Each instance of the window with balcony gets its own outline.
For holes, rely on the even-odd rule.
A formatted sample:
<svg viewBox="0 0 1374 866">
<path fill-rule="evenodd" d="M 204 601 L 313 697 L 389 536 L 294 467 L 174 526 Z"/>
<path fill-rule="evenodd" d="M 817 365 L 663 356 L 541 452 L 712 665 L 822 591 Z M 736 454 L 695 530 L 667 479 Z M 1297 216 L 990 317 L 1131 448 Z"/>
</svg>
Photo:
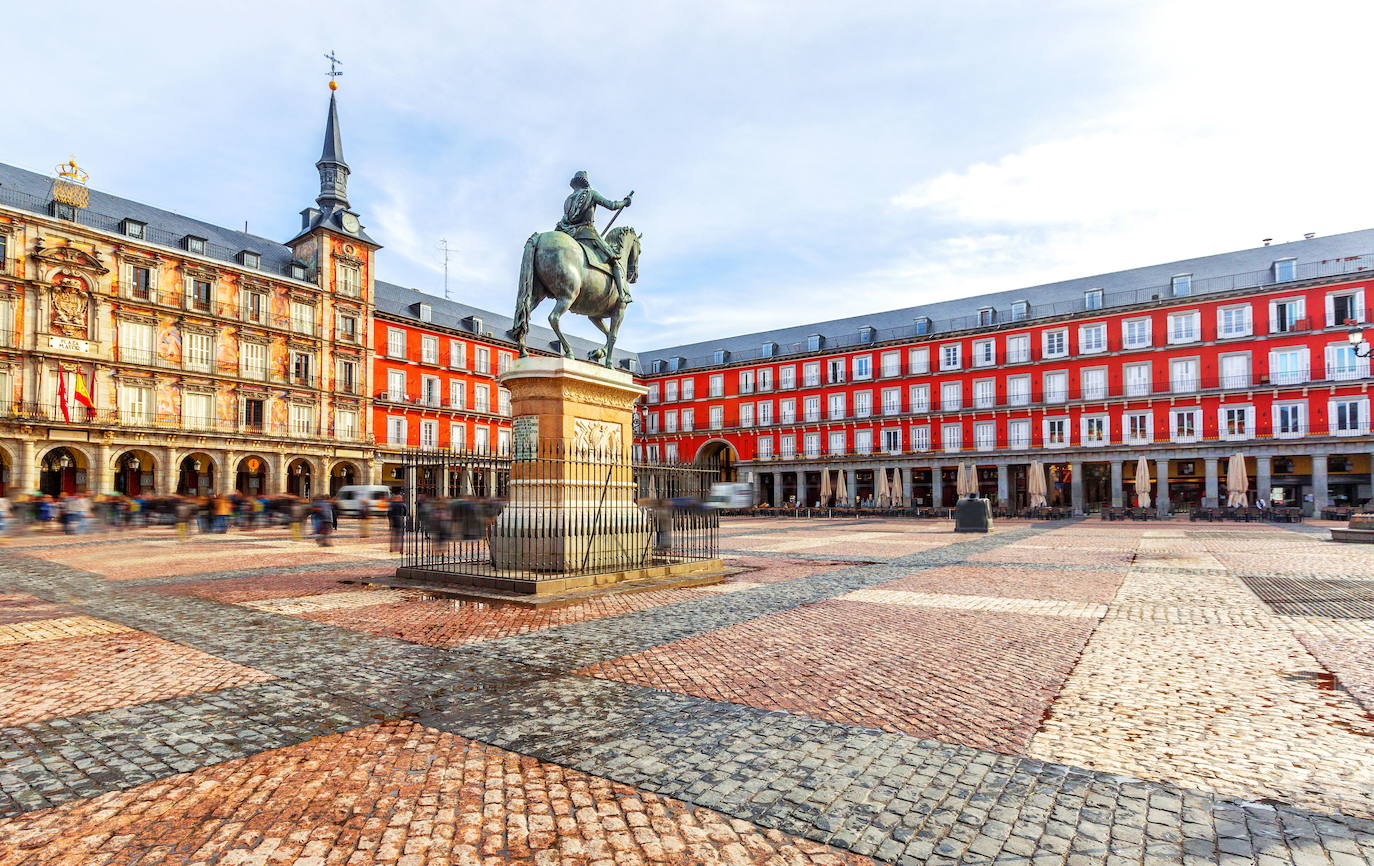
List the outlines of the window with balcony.
<svg viewBox="0 0 1374 866">
<path fill-rule="evenodd" d="M 996 362 L 995 340 L 991 339 L 973 341 L 972 346 L 973 367 L 985 367 L 994 366 Z"/>
<path fill-rule="evenodd" d="M 1222 406 L 1219 410 L 1219 431 L 1222 439 L 1233 440 L 1251 438 L 1254 434 L 1254 411 L 1252 406 Z"/>
<path fill-rule="evenodd" d="M 1271 351 L 1269 360 L 1270 382 L 1275 385 L 1291 385 L 1305 383 L 1308 379 L 1308 350 L 1304 348 L 1288 348 Z"/>
<path fill-rule="evenodd" d="M 1080 354 L 1092 354 L 1105 352 L 1107 348 L 1106 339 L 1106 323 L 1098 323 L 1089 325 L 1080 326 L 1078 333 Z"/>
<path fill-rule="evenodd" d="M 738 393 L 743 394 L 749 394 L 754 392 L 754 371 L 750 370 L 741 370 L 738 375 Z"/>
<path fill-rule="evenodd" d="M 854 393 L 854 414 L 856 418 L 866 418 L 872 415 L 872 391 L 861 391 Z"/>
<path fill-rule="evenodd" d="M 213 399 L 212 394 L 193 392 L 184 393 L 183 414 L 184 426 L 190 429 L 199 430 L 214 429 L 216 419 L 214 414 Z"/>
<path fill-rule="evenodd" d="M 1224 339 L 1250 336 L 1252 331 L 1251 308 L 1250 304 L 1223 307 L 1218 310 L 1218 339 Z"/>
<path fill-rule="evenodd" d="M 488 413 L 491 411 L 490 404 L 490 394 L 488 386 L 481 384 L 474 384 L 473 389 L 473 409 L 477 412 Z"/>
<path fill-rule="evenodd" d="M 846 450 L 846 435 L 844 431 L 831 431 L 828 435 L 828 453 L 834 455 L 843 455 Z M 851 495 L 854 492 L 850 491 Z"/>
<path fill-rule="evenodd" d="M 183 358 L 185 370 L 199 372 L 211 372 L 214 355 L 213 337 L 209 334 L 193 332 L 188 332 L 183 335 Z"/>
<path fill-rule="evenodd" d="M 1178 358 L 1170 360 L 1170 382 L 1171 392 L 1175 394 L 1193 393 L 1200 388 L 1200 377 L 1199 360 L 1195 358 Z"/>
<path fill-rule="evenodd" d="M 852 362 L 853 376 L 855 381 L 867 380 L 872 378 L 872 355 L 855 356 Z"/>
<path fill-rule="evenodd" d="M 1152 366 L 1150 362 L 1128 364 L 1123 367 L 1124 377 L 1125 395 L 1129 397 L 1149 396 L 1152 392 Z"/>
<path fill-rule="evenodd" d="M 1194 442 L 1199 439 L 1201 430 L 1201 410 L 1197 408 L 1171 410 L 1171 437 L 1173 442 Z"/>
<path fill-rule="evenodd" d="M 1031 422 L 1026 419 L 1016 419 L 1008 422 L 1008 446 L 1013 449 L 1028 449 L 1031 444 Z"/>
<path fill-rule="evenodd" d="M 361 292 L 361 273 L 359 268 L 353 265 L 342 263 L 335 263 L 336 293 L 350 297 L 358 297 Z"/>
<path fill-rule="evenodd" d="M 461 370 L 466 368 L 466 344 L 457 340 L 449 340 L 449 367 Z"/>
<path fill-rule="evenodd" d="M 679 382 L 676 380 L 669 380 L 663 383 L 663 394 L 665 402 L 677 402 L 679 395 Z"/>
<path fill-rule="evenodd" d="M 781 424 L 792 424 L 796 422 L 796 403 L 795 399 L 786 399 L 779 402 L 779 420 Z"/>
<path fill-rule="evenodd" d="M 657 434 L 660 430 L 660 417 L 659 413 L 655 412 L 653 413 L 649 413 L 647 417 L 647 429 L 650 434 Z"/>
<path fill-rule="evenodd" d="M 709 377 L 708 382 L 708 396 L 712 398 L 721 397 L 724 395 L 724 389 L 723 382 L 724 378 L 722 374 L 714 374 Z"/>
<path fill-rule="evenodd" d="M 339 314 L 337 318 L 337 339 L 341 342 L 356 344 L 358 341 L 358 317 L 351 315 Z"/>
<path fill-rule="evenodd" d="M 881 446 L 883 453 L 890 454 L 896 454 L 901 452 L 901 430 L 898 428 L 889 428 L 881 430 Z"/>
<path fill-rule="evenodd" d="M 1363 290 L 1359 291 L 1328 294 L 1325 299 L 1326 307 L 1326 327 L 1343 327 L 1347 321 L 1362 322 L 1364 317 L 1363 302 Z"/>
<path fill-rule="evenodd" d="M 404 371 L 394 370 L 387 371 L 387 389 L 385 397 L 388 400 L 394 402 L 400 402 L 407 399 L 406 386 L 406 375 Z"/>
<path fill-rule="evenodd" d="M 803 411 L 804 409 L 804 421 L 809 422 L 819 421 L 821 412 L 819 396 L 809 396 L 804 399 Z"/>
<path fill-rule="evenodd" d="M 133 300 L 148 301 L 154 300 L 155 284 L 155 275 L 152 268 L 127 264 L 125 268 L 125 279 L 127 286 L 127 296 Z"/>
<path fill-rule="evenodd" d="M 1056 329 L 1043 332 L 1042 337 L 1042 358 L 1065 358 L 1068 354 L 1067 329 Z"/>
<path fill-rule="evenodd" d="M 773 422 L 773 405 L 771 401 L 761 401 L 756 406 L 756 418 L 758 426 L 770 426 Z"/>
<path fill-rule="evenodd" d="M 1223 354 L 1220 358 L 1220 387 L 1227 389 L 1247 388 L 1251 386 L 1251 374 L 1250 353 Z"/>
<path fill-rule="evenodd" d="M 1007 377 L 1007 406 L 1024 406 L 1030 404 L 1031 392 L 1031 377 L 1027 375 Z"/>
<path fill-rule="evenodd" d="M 479 346 L 474 348 L 474 371 L 485 374 L 490 373 L 490 349 Z"/>
<path fill-rule="evenodd" d="M 245 321 L 256 324 L 266 324 L 268 307 L 268 297 L 265 293 L 254 291 L 243 291 L 241 298 L 241 307 L 242 317 Z"/>
<path fill-rule="evenodd" d="M 789 390 L 796 387 L 796 368 L 792 365 L 788 365 L 779 368 L 779 389 Z"/>
<path fill-rule="evenodd" d="M 1043 402 L 1048 403 L 1063 403 L 1067 401 L 1068 393 L 1068 373 L 1064 371 L 1056 371 L 1043 374 Z"/>
<path fill-rule="evenodd" d="M 1124 416 L 1124 427 L 1127 444 L 1149 444 L 1153 437 L 1153 418 L 1151 413 L 1132 413 Z"/>
<path fill-rule="evenodd" d="M 872 453 L 873 447 L 873 431 L 867 429 L 855 430 L 855 453 L 861 455 L 867 455 Z"/>
<path fill-rule="evenodd" d="M 761 368 L 755 371 L 756 377 L 756 387 L 759 392 L 770 392 L 773 388 L 773 368 Z M 686 392 L 690 384 L 690 380 L 684 380 L 684 399 L 687 399 Z"/>
<path fill-rule="evenodd" d="M 306 352 L 292 351 L 291 356 L 291 380 L 292 384 L 307 386 L 314 386 L 314 358 L 312 354 Z"/>
<path fill-rule="evenodd" d="M 186 304 L 188 309 L 199 312 L 211 312 L 212 288 L 210 281 L 191 278 L 186 281 Z"/>
<path fill-rule="evenodd" d="M 900 375 L 900 352 L 888 352 L 882 354 L 880 361 L 881 365 L 881 375 L 884 377 L 894 377 Z"/>
<path fill-rule="evenodd" d="M 358 375 L 359 366 L 356 362 L 345 360 L 337 360 L 336 365 L 336 373 L 335 390 L 340 393 L 347 394 L 358 394 L 360 390 L 360 381 Z"/>
<path fill-rule="evenodd" d="M 931 447 L 930 428 L 927 426 L 914 426 L 910 428 L 910 435 L 911 447 L 913 451 L 929 451 Z"/>
<path fill-rule="evenodd" d="M 423 406 L 436 407 L 441 405 L 440 379 L 435 376 L 423 375 L 421 379 L 421 392 L 419 401 Z"/>
<path fill-rule="evenodd" d="M 805 456 L 813 458 L 820 456 L 820 433 L 806 433 L 804 436 L 804 448 Z"/>
<path fill-rule="evenodd" d="M 674 433 L 678 432 L 678 412 L 670 410 L 663 413 L 663 428 L 665 433 Z"/>
<path fill-rule="evenodd" d="M 911 385 L 908 390 L 909 395 L 910 411 L 914 413 L 921 413 L 929 411 L 929 384 Z"/>
<path fill-rule="evenodd" d="M 1168 344 L 1177 344 L 1194 342 L 1200 339 L 1200 314 L 1195 311 L 1168 314 Z"/>
<path fill-rule="evenodd" d="M 710 429 L 715 430 L 719 430 L 723 428 L 724 424 L 724 410 L 722 406 L 712 406 L 709 410 L 709 421 Z"/>
<path fill-rule="evenodd" d="M 990 421 L 974 422 L 973 429 L 974 448 L 981 451 L 990 451 L 996 448 L 996 429 L 995 422 Z"/>
<path fill-rule="evenodd" d="M 940 407 L 942 411 L 952 411 L 962 409 L 962 382 L 946 382 L 941 384 L 941 400 Z"/>
<path fill-rule="evenodd" d="M 828 395 L 828 419 L 833 420 L 841 420 L 845 418 L 846 412 L 846 396 L 842 393 Z"/>
<path fill-rule="evenodd" d="M 690 408 L 685 408 L 680 412 L 681 420 L 681 430 L 684 432 L 692 432 L 694 429 L 694 409 Z"/>
<path fill-rule="evenodd" d="M 153 420 L 155 401 L 152 387 L 121 383 L 118 387 L 118 397 L 121 425 L 150 426 Z"/>
<path fill-rule="evenodd" d="M 772 458 L 773 454 L 773 439 L 769 436 L 757 438 L 757 453 L 760 460 L 768 460 Z"/>
<path fill-rule="evenodd" d="M 290 306 L 290 325 L 292 331 L 299 334 L 312 336 L 316 333 L 315 324 L 315 309 L 313 305 L 299 302 L 292 302 Z"/>
<path fill-rule="evenodd" d="M 1123 347 L 1129 349 L 1146 348 L 1152 346 L 1152 334 L 1151 319 L 1147 318 L 1126 319 L 1123 323 Z"/>
<path fill-rule="evenodd" d="M 449 404 L 450 408 L 459 409 L 467 409 L 466 388 L 466 382 L 456 379 L 449 379 Z"/>
<path fill-rule="evenodd" d="M 660 387 L 658 383 L 652 383 L 647 386 L 647 391 L 646 400 L 649 405 L 653 405 L 660 402 Z"/>
<path fill-rule="evenodd" d="M 438 336 L 421 335 L 421 362 L 427 364 L 438 364 L 439 346 Z"/>
<path fill-rule="evenodd" d="M 393 328 L 387 328 L 387 353 L 388 357 L 397 358 L 405 358 L 406 352 L 406 335 L 404 330 Z"/>
<path fill-rule="evenodd" d="M 1025 363 L 1030 361 L 1030 344 L 1029 335 L 1022 334 L 1006 337 L 1006 363 L 1010 364 L 1019 363 Z"/>
<path fill-rule="evenodd" d="M 1325 348 L 1326 370 L 1326 378 L 1330 380 L 1346 380 L 1363 378 L 1368 375 L 1368 359 L 1357 357 L 1355 346 L 1344 340 L 1337 343 L 1331 343 Z"/>
<path fill-rule="evenodd" d="M 120 321 L 118 325 L 119 357 L 122 362 L 137 364 L 152 364 L 154 357 L 153 343 L 154 325 L 145 322 Z"/>
<path fill-rule="evenodd" d="M 1269 305 L 1269 333 L 1285 333 L 1306 329 L 1305 310 L 1305 303 L 1303 298 L 1292 298 L 1280 300 L 1271 301 Z"/>
<path fill-rule="evenodd" d="M 244 398 L 241 405 L 242 413 L 242 425 L 245 430 L 251 432 L 260 432 L 264 430 L 265 420 L 265 399 L 259 398 Z"/>
<path fill-rule="evenodd" d="M 940 347 L 940 369 L 944 371 L 961 369 L 961 352 L 962 346 L 959 344 L 947 344 Z"/>
<path fill-rule="evenodd" d="M 981 379 L 973 382 L 973 408 L 994 408 L 996 404 L 996 381 L 992 379 Z"/>
<path fill-rule="evenodd" d="M 820 367 L 819 363 L 814 362 L 803 365 L 803 383 L 805 387 L 814 387 L 820 385 Z"/>
<path fill-rule="evenodd" d="M 694 378 L 689 377 L 681 380 L 681 399 L 685 401 L 693 400 L 695 396 L 694 391 Z"/>
<path fill-rule="evenodd" d="M 882 411 L 884 415 L 893 415 L 900 414 L 901 410 L 901 388 L 888 388 L 883 390 L 881 395 L 882 403 Z"/>
<path fill-rule="evenodd" d="M 1046 448 L 1066 447 L 1070 444 L 1069 435 L 1069 418 L 1050 418 L 1044 420 L 1044 444 Z"/>
<path fill-rule="evenodd" d="M 1093 415 L 1082 417 L 1082 442 L 1084 446 L 1093 447 L 1107 445 L 1110 441 L 1107 415 Z"/>
<path fill-rule="evenodd" d="M 1280 438 L 1293 438 L 1303 436 L 1306 431 L 1306 406 L 1303 402 L 1273 404 L 1273 426 L 1275 435 Z"/>
<path fill-rule="evenodd" d="M 240 346 L 240 375 L 244 378 L 261 381 L 267 379 L 268 365 L 268 348 L 265 344 L 253 342 L 242 342 Z"/>
<path fill-rule="evenodd" d="M 830 359 L 827 363 L 827 384 L 836 384 L 843 383 L 846 379 L 845 375 L 846 361 L 842 359 Z"/>
<path fill-rule="evenodd" d="M 948 452 L 959 452 L 962 448 L 962 425 L 958 424 L 948 424 L 942 426 L 941 433 L 941 443 L 943 451 Z"/>
<path fill-rule="evenodd" d="M 395 416 L 387 416 L 387 444 L 393 446 L 403 446 L 407 445 L 407 423 L 405 417 Z"/>
<path fill-rule="evenodd" d="M 1107 369 L 1100 367 L 1083 369 L 1080 373 L 1080 381 L 1081 399 L 1091 401 L 1106 400 L 1108 393 L 1108 384 Z"/>
<path fill-rule="evenodd" d="M 754 426 L 754 404 L 747 403 L 743 403 L 738 405 L 738 426 L 743 427 L 750 427 Z"/>
<path fill-rule="evenodd" d="M 929 347 L 911 348 L 908 353 L 908 373 L 913 375 L 918 374 L 926 374 L 930 372 Z"/>
<path fill-rule="evenodd" d="M 293 403 L 289 405 L 288 419 L 291 436 L 311 436 L 316 434 L 315 417 L 315 406 Z"/>
<path fill-rule="evenodd" d="M 780 454 L 783 459 L 793 459 L 796 455 L 796 440 L 794 435 L 788 434 L 780 437 L 779 442 L 779 448 Z"/>
</svg>

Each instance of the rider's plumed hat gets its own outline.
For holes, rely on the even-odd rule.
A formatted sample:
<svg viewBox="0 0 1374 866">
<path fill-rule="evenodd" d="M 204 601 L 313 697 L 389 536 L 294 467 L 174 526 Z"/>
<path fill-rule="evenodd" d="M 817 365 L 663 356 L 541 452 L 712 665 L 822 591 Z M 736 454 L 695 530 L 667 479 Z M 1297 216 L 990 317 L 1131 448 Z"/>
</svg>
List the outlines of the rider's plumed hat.
<svg viewBox="0 0 1374 866">
<path fill-rule="evenodd" d="M 570 186 L 574 188 L 586 188 L 590 186 L 587 172 L 585 170 L 581 171 L 577 171 L 570 182 Z"/>
</svg>

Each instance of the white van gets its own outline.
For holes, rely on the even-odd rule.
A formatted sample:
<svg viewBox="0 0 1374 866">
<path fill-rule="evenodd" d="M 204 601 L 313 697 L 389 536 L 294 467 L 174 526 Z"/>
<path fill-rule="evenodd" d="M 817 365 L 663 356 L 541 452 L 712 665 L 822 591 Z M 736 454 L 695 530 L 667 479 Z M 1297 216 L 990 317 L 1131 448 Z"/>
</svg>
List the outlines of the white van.
<svg viewBox="0 0 1374 866">
<path fill-rule="evenodd" d="M 336 508 L 341 516 L 357 517 L 365 507 L 370 509 L 371 516 L 376 516 L 386 510 L 387 504 L 392 494 L 390 488 L 384 485 L 351 485 L 342 487 L 335 495 Z"/>
<path fill-rule="evenodd" d="M 754 503 L 754 489 L 752 483 L 716 483 L 712 485 L 705 505 L 710 508 L 729 509 L 750 508 Z"/>
</svg>

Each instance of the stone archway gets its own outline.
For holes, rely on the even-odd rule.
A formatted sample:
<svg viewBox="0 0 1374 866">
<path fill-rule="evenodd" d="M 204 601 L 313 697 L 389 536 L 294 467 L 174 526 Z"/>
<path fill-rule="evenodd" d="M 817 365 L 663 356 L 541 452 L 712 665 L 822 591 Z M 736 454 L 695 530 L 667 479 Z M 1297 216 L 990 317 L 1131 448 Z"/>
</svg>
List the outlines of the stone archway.
<svg viewBox="0 0 1374 866">
<path fill-rule="evenodd" d="M 254 454 L 246 456 L 240 459 L 235 467 L 235 476 L 234 489 L 246 496 L 256 497 L 265 494 L 267 490 L 268 469 L 269 461 L 263 456 Z"/>
<path fill-rule="evenodd" d="M 334 463 L 329 472 L 329 492 L 331 496 L 335 495 L 341 487 L 361 484 L 363 475 L 360 467 L 351 461 L 342 460 Z"/>
<path fill-rule="evenodd" d="M 140 449 L 130 449 L 121 452 L 115 457 L 111 467 L 114 491 L 124 496 L 135 498 L 153 495 L 156 491 L 157 460 L 150 452 Z"/>
<path fill-rule="evenodd" d="M 179 495 L 210 496 L 216 492 L 217 463 L 211 455 L 198 451 L 184 455 L 180 460 L 177 467 L 177 482 L 176 491 Z"/>
<path fill-rule="evenodd" d="M 11 454 L 6 447 L 0 444 L 0 496 L 10 496 L 20 491 L 11 490 L 15 483 L 14 473 L 15 469 L 15 464 Z"/>
<path fill-rule="evenodd" d="M 286 475 L 287 493 L 302 498 L 310 498 L 315 494 L 316 490 L 315 468 L 310 461 L 304 458 L 297 458 L 288 462 L 286 469 Z"/>
<path fill-rule="evenodd" d="M 90 481 L 91 457 L 81 449 L 74 446 L 64 445 L 51 448 L 38 458 L 38 490 L 43 494 L 56 497 L 84 490 Z"/>
<path fill-rule="evenodd" d="M 716 470 L 716 480 L 720 482 L 734 482 L 736 478 L 736 463 L 738 456 L 733 446 L 727 441 L 723 439 L 712 439 L 701 446 L 696 455 L 693 462 L 699 466 L 709 467 Z"/>
</svg>

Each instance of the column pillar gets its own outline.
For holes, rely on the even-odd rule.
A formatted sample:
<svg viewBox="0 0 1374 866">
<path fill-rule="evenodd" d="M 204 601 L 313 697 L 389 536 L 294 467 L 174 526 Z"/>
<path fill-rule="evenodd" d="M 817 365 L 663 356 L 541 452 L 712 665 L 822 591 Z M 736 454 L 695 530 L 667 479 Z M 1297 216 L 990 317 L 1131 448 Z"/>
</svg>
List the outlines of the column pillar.
<svg viewBox="0 0 1374 866">
<path fill-rule="evenodd" d="M 1120 459 L 1113 459 L 1111 463 L 1111 502 L 1112 506 L 1118 508 L 1123 506 L 1124 502 L 1123 479 L 1123 467 Z"/>
<path fill-rule="evenodd" d="M 28 493 L 37 492 L 40 481 L 40 469 L 38 463 L 36 443 L 30 438 L 25 438 L 22 442 L 16 468 L 19 476 L 16 480 L 16 488 L 19 492 Z"/>
<path fill-rule="evenodd" d="M 1161 518 L 1167 518 L 1169 513 L 1169 459 L 1161 459 L 1155 461 L 1157 501 L 1157 510 Z"/>
<path fill-rule="evenodd" d="M 160 496 L 169 496 L 175 493 L 175 480 L 173 476 L 171 466 L 174 456 L 174 450 L 170 445 L 155 449 L 149 449 L 154 454 L 157 464 L 155 468 L 154 487 Z"/>
<path fill-rule="evenodd" d="M 1076 516 L 1084 515 L 1083 470 L 1083 463 L 1079 461 L 1070 462 L 1071 481 L 1070 481 L 1072 513 Z"/>
<path fill-rule="evenodd" d="M 1272 487 L 1271 470 L 1271 456 L 1258 456 L 1255 458 L 1256 464 L 1256 498 L 1261 498 L 1269 502 Z"/>
<path fill-rule="evenodd" d="M 1004 508 L 1009 507 L 1010 501 L 1010 491 L 1009 464 L 1000 463 L 995 466 L 997 473 L 997 491 L 998 505 Z"/>
<path fill-rule="evenodd" d="M 98 495 L 108 493 L 113 493 L 113 473 L 110 467 L 111 449 L 107 443 L 102 442 L 96 447 L 95 464 L 92 468 L 87 485 L 91 492 Z"/>
<path fill-rule="evenodd" d="M 287 464 L 286 456 L 282 452 L 270 453 L 266 458 L 268 465 L 269 477 L 263 491 L 272 495 L 281 495 L 287 492 L 286 468 Z"/>
<path fill-rule="evenodd" d="M 776 507 L 780 506 L 784 498 L 782 488 L 784 473 L 776 470 L 771 473 L 772 479 L 772 497 L 770 504 Z"/>
<path fill-rule="evenodd" d="M 857 502 L 857 473 L 855 469 L 847 468 L 843 470 L 846 481 L 846 490 L 848 497 L 847 505 L 854 506 Z"/>
<path fill-rule="evenodd" d="M 1204 458 L 1205 474 L 1205 488 L 1203 506 L 1208 507 L 1219 507 L 1218 476 L 1218 458 Z"/>
<path fill-rule="evenodd" d="M 795 473 L 797 489 L 796 496 L 796 502 L 799 507 L 805 507 L 811 504 L 806 501 L 806 487 L 805 470 L 796 470 Z"/>
<path fill-rule="evenodd" d="M 1328 493 L 1327 454 L 1316 454 L 1311 457 L 1312 465 L 1311 480 L 1312 478 L 1313 515 L 1319 518 L 1322 509 L 1329 505 Z"/>
<path fill-rule="evenodd" d="M 912 494 L 911 469 L 908 467 L 899 467 L 898 473 L 901 490 L 901 499 L 905 507 L 910 507 Z"/>
<path fill-rule="evenodd" d="M 215 468 L 215 487 L 220 493 L 228 494 L 234 492 L 237 479 L 236 467 L 241 456 L 239 452 L 227 448 L 222 455 L 219 466 Z M 179 466 L 172 469 L 179 475 Z"/>
</svg>

